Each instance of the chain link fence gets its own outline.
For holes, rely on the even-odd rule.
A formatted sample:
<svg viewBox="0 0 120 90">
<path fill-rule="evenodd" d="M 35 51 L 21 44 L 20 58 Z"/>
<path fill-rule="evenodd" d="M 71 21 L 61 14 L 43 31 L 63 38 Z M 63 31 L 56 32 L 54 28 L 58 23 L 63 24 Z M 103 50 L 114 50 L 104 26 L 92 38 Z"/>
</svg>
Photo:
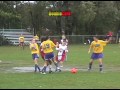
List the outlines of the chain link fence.
<svg viewBox="0 0 120 90">
<path fill-rule="evenodd" d="M 93 37 L 96 36 L 96 35 L 66 35 L 67 40 L 68 38 L 69 44 L 84 44 L 84 43 L 88 44 L 93 41 Z M 119 42 L 119 38 L 116 34 L 116 36 L 112 36 L 112 41 L 109 43 L 113 44 L 117 44 Z M 54 42 L 60 42 L 60 41 L 62 37 L 60 36 L 50 36 L 51 40 Z M 106 40 L 106 35 L 97 35 L 99 38 L 99 39 L 104 40 Z"/>
</svg>

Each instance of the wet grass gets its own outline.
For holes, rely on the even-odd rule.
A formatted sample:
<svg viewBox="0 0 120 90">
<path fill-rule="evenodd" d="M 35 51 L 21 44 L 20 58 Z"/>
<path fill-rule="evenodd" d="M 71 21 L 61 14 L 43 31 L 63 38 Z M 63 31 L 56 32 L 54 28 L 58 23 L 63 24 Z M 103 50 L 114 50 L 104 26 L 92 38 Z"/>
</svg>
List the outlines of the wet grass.
<svg viewBox="0 0 120 90">
<path fill-rule="evenodd" d="M 64 68 L 71 68 L 76 67 L 80 69 L 77 74 L 73 74 L 69 71 L 56 72 L 56 73 L 49 74 L 43 75 L 39 73 L 29 72 L 25 72 L 21 73 L 15 72 L 13 74 L 12 69 L 14 67 L 32 67 L 34 66 L 33 61 L 31 57 L 31 54 L 28 46 L 27 48 L 26 46 L 25 50 L 21 50 L 19 47 L 13 46 L 0 46 L 0 60 L 2 60 L 2 62 L 0 64 L 0 88 L 3 89 L 39 89 L 37 88 L 44 89 L 83 89 L 108 89 L 120 89 L 120 49 L 119 45 L 115 44 L 108 44 L 110 45 L 106 46 L 104 52 L 105 56 L 103 60 L 104 62 L 104 69 L 105 73 L 100 73 L 99 71 L 98 62 L 96 61 L 93 66 L 93 70 L 90 72 L 86 71 L 87 67 L 88 67 L 88 63 L 90 59 L 90 54 L 87 53 L 89 46 L 87 45 L 70 45 L 69 48 L 68 57 L 67 62 L 64 62 Z M 39 62 L 40 66 L 44 65 L 43 64 L 43 61 L 40 57 Z M 86 70 L 81 70 L 84 69 Z"/>
</svg>

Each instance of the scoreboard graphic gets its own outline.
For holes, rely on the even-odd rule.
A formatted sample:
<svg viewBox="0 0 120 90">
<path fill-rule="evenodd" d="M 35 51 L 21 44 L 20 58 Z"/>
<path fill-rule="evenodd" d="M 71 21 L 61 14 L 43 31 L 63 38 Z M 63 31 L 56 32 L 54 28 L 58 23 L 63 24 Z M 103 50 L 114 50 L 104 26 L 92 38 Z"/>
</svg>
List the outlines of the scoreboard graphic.
<svg viewBox="0 0 120 90">
<path fill-rule="evenodd" d="M 64 11 L 60 12 L 56 11 L 49 11 L 48 14 L 50 16 L 71 16 L 71 12 L 69 11 Z"/>
</svg>

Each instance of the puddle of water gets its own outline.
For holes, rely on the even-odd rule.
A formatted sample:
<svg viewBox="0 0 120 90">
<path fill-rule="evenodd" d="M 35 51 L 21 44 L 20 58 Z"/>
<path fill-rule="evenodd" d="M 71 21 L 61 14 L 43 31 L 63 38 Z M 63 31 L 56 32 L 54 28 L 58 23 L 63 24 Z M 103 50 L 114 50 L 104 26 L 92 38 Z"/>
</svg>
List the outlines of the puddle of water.
<svg viewBox="0 0 120 90">
<path fill-rule="evenodd" d="M 16 72 L 34 72 L 34 67 L 13 67 L 12 70 L 14 70 Z M 49 71 L 49 68 L 47 68 L 46 71 Z M 43 67 L 40 67 L 41 70 Z M 52 70 L 55 70 L 53 67 Z"/>
<path fill-rule="evenodd" d="M 11 69 L 17 72 L 33 72 L 34 68 L 35 67 L 14 67 Z"/>
<path fill-rule="evenodd" d="M 15 67 L 11 68 L 4 71 L 11 73 L 9 72 L 13 73 L 17 73 L 28 72 L 34 72 L 34 67 Z M 64 71 L 69 71 L 73 68 L 69 67 L 62 67 L 61 70 Z M 86 71 L 84 72 L 89 71 L 85 68 L 76 68 L 80 71 Z M 112 71 L 112 69 L 106 69 L 103 71 Z M 52 69 L 53 73 L 55 71 L 55 67 L 53 67 Z M 49 68 L 47 67 L 46 71 L 49 71 Z M 41 70 L 43 67 L 40 67 Z M 95 70 L 97 69 L 93 69 L 93 71 Z"/>
<path fill-rule="evenodd" d="M 34 72 L 34 67 L 13 67 L 11 71 L 18 72 Z M 70 71 L 72 69 L 70 68 L 61 68 L 62 71 Z M 87 71 L 87 69 L 77 69 L 83 71 Z M 52 71 L 55 71 L 55 68 L 52 68 Z M 47 68 L 46 71 L 49 71 L 49 68 Z M 44 67 L 39 67 L 42 69 Z"/>
</svg>

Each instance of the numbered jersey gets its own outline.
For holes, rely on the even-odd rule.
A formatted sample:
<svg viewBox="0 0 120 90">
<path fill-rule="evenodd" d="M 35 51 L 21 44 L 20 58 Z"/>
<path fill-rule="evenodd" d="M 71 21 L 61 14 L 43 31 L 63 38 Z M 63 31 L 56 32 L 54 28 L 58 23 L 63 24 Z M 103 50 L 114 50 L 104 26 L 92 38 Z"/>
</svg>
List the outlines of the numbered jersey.
<svg viewBox="0 0 120 90">
<path fill-rule="evenodd" d="M 108 41 L 98 40 L 97 42 L 93 41 L 90 46 L 92 49 L 93 47 L 93 52 L 96 53 L 102 53 L 104 48 L 102 47 L 106 46 L 106 45 Z"/>
<path fill-rule="evenodd" d="M 48 41 L 44 41 L 42 44 L 42 48 L 44 53 L 49 53 L 53 52 L 53 47 L 54 49 L 55 45 L 51 40 L 46 40 Z"/>
</svg>

